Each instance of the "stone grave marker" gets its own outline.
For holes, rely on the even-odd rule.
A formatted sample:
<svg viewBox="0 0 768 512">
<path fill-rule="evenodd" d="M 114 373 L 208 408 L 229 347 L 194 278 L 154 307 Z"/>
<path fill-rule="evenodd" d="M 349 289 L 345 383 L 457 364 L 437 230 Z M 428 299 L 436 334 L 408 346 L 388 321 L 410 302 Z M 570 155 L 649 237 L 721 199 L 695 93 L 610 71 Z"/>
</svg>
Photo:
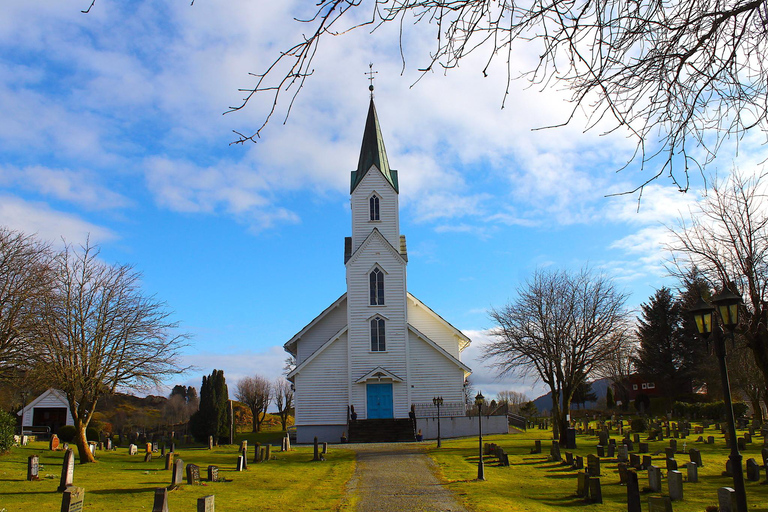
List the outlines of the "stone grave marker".
<svg viewBox="0 0 768 512">
<path fill-rule="evenodd" d="M 144 462 L 151 462 L 152 460 L 152 452 L 147 452 L 146 454 L 145 452 Z"/>
<path fill-rule="evenodd" d="M 631 452 L 629 462 L 630 466 L 636 469 L 640 469 L 642 465 L 641 464 L 640 456 L 636 454 L 632 453 Z"/>
<path fill-rule="evenodd" d="M 106 450 L 111 451 L 113 448 L 113 443 L 111 438 L 107 438 L 106 443 Z"/>
<path fill-rule="evenodd" d="M 697 466 L 698 467 L 703 467 L 700 450 L 693 448 L 689 450 L 689 455 L 691 462 L 694 462 Z"/>
<path fill-rule="evenodd" d="M 619 464 L 618 462 L 618 470 L 620 481 L 620 485 L 626 485 L 627 481 L 627 477 L 628 471 L 627 465 L 624 463 L 620 462 Z"/>
<path fill-rule="evenodd" d="M 172 477 L 171 487 L 175 488 L 179 486 L 183 483 L 184 463 L 182 459 L 178 458 L 173 462 Z"/>
<path fill-rule="evenodd" d="M 328 444 L 327 442 L 323 442 L 322 445 L 322 452 L 323 454 L 327 454 L 328 452 Z"/>
<path fill-rule="evenodd" d="M 241 454 L 243 461 L 242 466 L 243 464 L 243 470 L 247 470 L 248 469 L 247 456 L 247 445 L 244 445 L 241 449 Z"/>
<path fill-rule="evenodd" d="M 583 472 L 579 472 L 577 475 L 577 497 L 589 498 L 589 484 L 590 476 Z"/>
<path fill-rule="evenodd" d="M 665 458 L 670 458 L 674 459 L 676 453 L 674 449 L 670 447 L 664 449 L 665 454 Z"/>
<path fill-rule="evenodd" d="M 736 512 L 735 491 L 732 487 L 722 487 L 718 489 L 718 498 L 719 512 Z"/>
<path fill-rule="evenodd" d="M 264 445 L 266 446 L 261 446 L 259 449 L 261 453 L 260 454 L 259 459 L 260 457 L 261 462 L 265 462 L 269 460 L 268 457 L 267 452 L 268 454 L 268 447 L 271 445 Z M 320 454 L 321 460 L 325 460 L 321 453 L 321 456 Z"/>
<path fill-rule="evenodd" d="M 741 451 L 745 451 L 746 449 L 746 441 L 742 436 L 740 439 L 739 437 L 737 441 L 738 445 L 738 450 Z"/>
<path fill-rule="evenodd" d="M 627 438 L 625 439 L 624 439 L 623 443 L 627 448 L 627 449 L 629 452 L 634 451 L 634 442 L 628 438 Z"/>
<path fill-rule="evenodd" d="M 49 450 L 54 451 L 58 450 L 59 448 L 60 443 L 59 439 L 56 434 L 53 434 L 50 439 L 49 442 Z"/>
<path fill-rule="evenodd" d="M 215 512 L 214 495 L 210 495 L 198 498 L 197 503 L 197 512 Z"/>
<path fill-rule="evenodd" d="M 268 444 L 261 448 L 265 450 L 264 459 L 265 461 L 269 461 L 271 458 L 271 451 L 272 445 Z M 327 443 L 324 443 L 324 452 L 322 453 L 327 453 Z"/>
<path fill-rule="evenodd" d="M 619 462 L 627 462 L 628 460 L 629 455 L 628 453 L 628 449 L 626 445 L 622 445 L 618 447 L 618 453 L 617 458 Z"/>
<path fill-rule="evenodd" d="M 165 456 L 165 470 L 172 470 L 172 469 L 174 462 L 174 454 L 169 452 Z"/>
<path fill-rule="evenodd" d="M 615 457 L 615 453 L 616 447 L 615 443 L 611 443 L 607 446 L 606 455 L 609 459 Z M 614 441 L 613 439 L 610 441 Z"/>
<path fill-rule="evenodd" d="M 566 435 L 566 448 L 571 449 L 577 449 L 576 440 L 576 428 L 568 428 L 565 433 Z"/>
<path fill-rule="evenodd" d="M 213 436 L 208 436 L 208 449 L 211 450 L 213 449 L 214 445 L 214 440 Z"/>
<path fill-rule="evenodd" d="M 562 460 L 560 452 L 559 442 L 557 440 L 553 440 L 550 452 L 550 456 L 552 461 L 558 462 Z"/>
<path fill-rule="evenodd" d="M 661 471 L 659 467 L 652 465 L 648 469 L 648 475 L 649 489 L 653 492 L 661 492 Z"/>
<path fill-rule="evenodd" d="M 678 447 L 678 443 L 676 439 L 670 439 L 670 447 L 673 451 L 673 453 L 677 453 Z"/>
<path fill-rule="evenodd" d="M 635 433 L 634 435 L 633 433 L 633 442 L 636 443 L 640 443 L 640 435 L 639 433 Z"/>
<path fill-rule="evenodd" d="M 682 472 L 676 470 L 668 471 L 667 477 L 668 481 L 669 497 L 674 501 L 679 501 L 683 500 L 683 483 Z"/>
<path fill-rule="evenodd" d="M 603 504 L 602 496 L 600 478 L 590 478 L 589 483 L 589 500 L 593 503 Z"/>
<path fill-rule="evenodd" d="M 750 444 L 752 443 L 752 434 L 749 433 L 745 433 L 744 436 L 745 443 Z"/>
<path fill-rule="evenodd" d="M 660 497 L 649 497 L 648 501 L 649 507 L 649 512 L 673 512 L 671 498 L 666 496 Z"/>
<path fill-rule="evenodd" d="M 61 507 L 61 512 L 82 512 L 85 492 L 83 488 L 70 486 L 63 491 Z"/>
<path fill-rule="evenodd" d="M 714 436 L 708 436 L 707 439 L 707 444 L 714 444 L 715 440 Z"/>
<path fill-rule="evenodd" d="M 283 441 L 282 451 L 289 451 L 291 450 L 290 437 L 287 433 Z"/>
<path fill-rule="evenodd" d="M 649 455 L 644 455 L 642 458 L 642 463 L 641 468 L 645 470 L 647 470 L 652 464 L 652 457 Z"/>
<path fill-rule="evenodd" d="M 155 441 L 153 441 L 152 444 L 152 450 L 153 452 L 157 452 L 159 449 L 158 443 Z"/>
<path fill-rule="evenodd" d="M 137 453 L 137 446 L 134 444 L 130 444 L 129 447 L 129 455 L 136 455 Z"/>
<path fill-rule="evenodd" d="M 595 477 L 600 476 L 600 461 L 599 457 L 595 456 L 596 455 L 589 454 L 587 458 L 587 472 L 591 477 Z"/>
<path fill-rule="evenodd" d="M 642 454 L 643 453 L 648 453 L 649 451 L 649 446 L 647 442 L 640 442 L 638 452 Z"/>
<path fill-rule="evenodd" d="M 533 449 L 531 449 L 531 454 L 540 454 L 542 451 L 542 447 L 541 440 L 535 440 L 535 445 Z"/>
<path fill-rule="evenodd" d="M 151 512 L 169 512 L 168 507 L 168 492 L 167 488 L 163 487 L 164 488 L 156 488 L 155 490 L 153 507 Z"/>
<path fill-rule="evenodd" d="M 74 467 L 74 452 L 69 448 L 65 453 L 64 459 L 62 465 L 60 484 L 57 490 L 59 492 L 64 492 L 68 487 L 73 485 Z"/>
<path fill-rule="evenodd" d="M 678 470 L 678 464 L 676 460 L 672 458 L 667 458 L 666 461 L 666 467 L 667 471 L 674 471 Z"/>
<path fill-rule="evenodd" d="M 172 441 L 170 444 L 170 452 L 173 453 L 175 452 L 175 442 Z"/>
<path fill-rule="evenodd" d="M 627 476 L 627 512 L 641 512 L 641 504 L 639 482 L 637 473 L 634 471 L 628 471 Z"/>
<path fill-rule="evenodd" d="M 242 455 L 239 455 L 237 460 L 236 471 L 240 472 L 244 470 L 245 466 Z"/>
<path fill-rule="evenodd" d="M 219 481 L 218 472 L 218 467 L 214 465 L 209 465 L 207 469 L 207 478 L 209 482 L 217 482 Z"/>
<path fill-rule="evenodd" d="M 569 451 L 565 451 L 565 457 L 566 465 L 573 467 L 574 461 L 573 453 Z"/>
<path fill-rule="evenodd" d="M 763 462 L 763 467 L 768 468 L 768 449 L 767 447 L 763 447 L 761 451 L 762 458 Z"/>
<path fill-rule="evenodd" d="M 732 477 L 733 475 L 732 462 L 729 458 L 726 463 L 726 466 L 724 474 L 725 476 Z"/>
<path fill-rule="evenodd" d="M 752 481 L 759 481 L 760 477 L 760 467 L 754 458 L 749 458 L 746 463 L 746 468 L 747 480 Z"/>
<path fill-rule="evenodd" d="M 689 462 L 685 464 L 687 472 L 687 481 L 690 483 L 698 483 L 698 465 L 694 462 Z"/>
<path fill-rule="evenodd" d="M 189 485 L 200 485 L 200 471 L 199 466 L 191 463 L 186 465 L 186 469 L 187 483 Z"/>
<path fill-rule="evenodd" d="M 151 442 L 150 444 L 149 442 L 145 444 L 145 453 L 152 453 L 153 449 L 152 450 L 153 446 Z"/>
<path fill-rule="evenodd" d="M 583 457 L 581 456 L 576 455 L 574 459 L 574 464 L 573 468 L 579 470 L 584 469 Z"/>
<path fill-rule="evenodd" d="M 602 445 L 598 445 L 596 450 L 598 458 L 599 457 L 605 457 L 605 447 Z"/>
<path fill-rule="evenodd" d="M 31 455 L 28 457 L 27 474 L 27 480 L 32 481 L 39 480 L 39 459 L 38 455 Z"/>
<path fill-rule="evenodd" d="M 257 442 L 255 445 L 254 450 L 254 463 L 258 463 L 262 462 L 263 458 L 263 453 L 261 449 L 261 443 Z"/>
<path fill-rule="evenodd" d="M 599 445 L 606 446 L 608 443 L 609 436 L 607 432 L 603 431 L 602 430 L 599 434 Z"/>
</svg>

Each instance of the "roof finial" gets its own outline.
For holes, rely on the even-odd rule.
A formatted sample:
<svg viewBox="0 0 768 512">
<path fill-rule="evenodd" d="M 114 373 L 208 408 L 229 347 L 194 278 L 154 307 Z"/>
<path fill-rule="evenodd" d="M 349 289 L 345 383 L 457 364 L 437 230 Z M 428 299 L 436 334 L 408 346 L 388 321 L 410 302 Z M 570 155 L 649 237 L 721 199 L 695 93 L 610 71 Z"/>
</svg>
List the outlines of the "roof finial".
<svg viewBox="0 0 768 512">
<path fill-rule="evenodd" d="M 369 62 L 369 64 L 370 71 L 364 74 L 368 75 L 368 78 L 370 82 L 369 89 L 369 90 L 371 94 L 371 98 L 373 98 L 374 85 L 373 84 L 374 79 L 374 75 L 378 73 L 378 71 L 373 71 L 373 64 Z"/>
</svg>

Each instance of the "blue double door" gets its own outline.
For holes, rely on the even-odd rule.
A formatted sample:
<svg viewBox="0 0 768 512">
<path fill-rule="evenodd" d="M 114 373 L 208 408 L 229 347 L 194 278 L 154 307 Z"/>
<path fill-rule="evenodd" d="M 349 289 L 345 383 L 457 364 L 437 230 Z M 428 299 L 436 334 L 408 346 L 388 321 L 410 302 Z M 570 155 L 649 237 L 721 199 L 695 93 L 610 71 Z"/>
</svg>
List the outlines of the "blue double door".
<svg viewBox="0 0 768 512">
<path fill-rule="evenodd" d="M 389 418 L 393 418 L 393 390 L 392 383 L 388 383 L 380 384 L 367 384 L 367 419 Z"/>
</svg>

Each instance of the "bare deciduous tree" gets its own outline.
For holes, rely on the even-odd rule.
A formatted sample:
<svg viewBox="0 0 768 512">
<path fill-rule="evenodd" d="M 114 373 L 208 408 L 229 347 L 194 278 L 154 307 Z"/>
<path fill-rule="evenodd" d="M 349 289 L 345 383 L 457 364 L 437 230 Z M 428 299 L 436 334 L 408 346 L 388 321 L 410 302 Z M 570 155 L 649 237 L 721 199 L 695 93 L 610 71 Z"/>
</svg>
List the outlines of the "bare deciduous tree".
<svg viewBox="0 0 768 512">
<path fill-rule="evenodd" d="M 518 414 L 521 405 L 529 400 L 525 394 L 516 391 L 507 390 L 497 393 L 497 402 L 500 404 L 507 404 L 511 413 Z"/>
<path fill-rule="evenodd" d="M 552 393 L 553 405 L 552 413 L 556 438 L 565 432 L 567 417 L 573 395 L 580 382 L 588 377 L 620 348 L 621 335 L 626 326 L 625 294 L 619 291 L 608 277 L 588 269 L 577 272 L 537 270 L 532 278 L 517 290 L 518 299 L 500 309 L 491 311 L 491 317 L 498 327 L 492 329 L 493 341 L 485 347 L 483 357 L 491 361 L 500 374 L 513 374 L 523 377 L 530 375 L 545 383 Z"/>
<path fill-rule="evenodd" d="M 182 373 L 188 369 L 179 366 L 180 350 L 185 344 L 186 336 L 176 332 L 177 324 L 169 319 L 170 315 L 164 304 L 144 295 L 139 286 L 140 275 L 127 265 L 108 265 L 98 259 L 98 250 L 87 244 L 78 251 L 69 245 L 52 261 L 52 291 L 46 297 L 36 332 L 35 349 L 30 356 L 49 373 L 56 386 L 66 394 L 77 433 L 76 440 L 81 463 L 94 462 L 94 457 L 88 447 L 85 432 L 94 414 L 99 396 L 122 388 L 136 389 L 159 384 L 168 376 Z"/>
<path fill-rule="evenodd" d="M 374 32 L 380 26 L 396 22 L 400 28 L 401 56 L 405 67 L 404 47 L 408 30 L 432 31 L 436 46 L 423 58 L 421 73 L 454 69 L 472 53 L 483 53 L 483 75 L 491 74 L 493 61 L 499 60 L 508 82 L 520 76 L 543 88 L 561 86 L 571 91 L 572 111 L 562 122 L 568 124 L 580 108 L 590 112 L 589 129 L 606 118 L 613 128 L 626 128 L 634 136 L 638 148 L 629 163 L 636 161 L 642 166 L 661 154 L 662 163 L 638 188 L 666 173 L 683 190 L 687 189 L 689 167 L 710 164 L 725 139 L 742 137 L 749 130 L 765 134 L 768 109 L 768 29 L 768 9 L 764 0 L 698 0 L 659 2 L 566 0 L 519 2 L 508 0 L 373 0 L 366 2 L 347 0 L 320 0 L 303 21 L 309 27 L 294 46 L 286 49 L 263 72 L 253 73 L 256 84 L 241 90 L 246 93 L 243 102 L 229 111 L 243 109 L 256 93 L 266 93 L 272 100 L 272 107 L 261 127 L 253 135 L 240 135 L 239 143 L 255 140 L 276 110 L 281 95 L 288 94 L 286 118 L 306 79 L 314 73 L 314 60 L 325 37 L 342 35 L 360 27 Z M 538 61 L 528 69 L 514 70 L 514 52 L 519 44 L 534 45 Z"/>
<path fill-rule="evenodd" d="M 272 399 L 272 386 L 269 380 L 259 375 L 251 377 L 246 377 L 238 381 L 235 395 L 237 400 L 249 407 L 252 413 L 253 419 L 252 432 L 259 432 L 263 421 L 266 417 L 267 411 Z"/>
<path fill-rule="evenodd" d="M 622 410 L 627 410 L 630 398 L 630 383 L 629 378 L 635 371 L 634 361 L 636 356 L 637 342 L 632 329 L 627 327 L 617 331 L 617 335 L 622 336 L 624 339 L 619 342 L 617 349 L 596 368 L 595 375 L 599 378 L 608 378 L 613 386 L 615 393 L 615 400 L 621 403 Z"/>
<path fill-rule="evenodd" d="M 275 380 L 273 387 L 275 398 L 275 403 L 278 409 L 278 414 L 281 420 L 282 430 L 286 430 L 288 417 L 293 407 L 293 399 L 294 395 L 293 386 L 289 381 L 284 378 L 280 377 Z"/>
<path fill-rule="evenodd" d="M 29 236 L 0 226 L 0 379 L 5 378 L 16 372 L 23 363 L 28 360 L 24 355 L 32 350 L 30 344 L 34 326 L 39 317 L 41 300 L 49 290 L 51 275 L 49 271 L 50 257 L 49 248 L 31 236 Z"/>
<path fill-rule="evenodd" d="M 736 170 L 726 181 L 715 182 L 706 197 L 697 202 L 691 211 L 688 219 L 682 218 L 670 231 L 673 238 L 668 247 L 672 254 L 670 270 L 683 279 L 695 269 L 700 277 L 706 281 L 710 289 L 721 290 L 725 284 L 732 283 L 743 296 L 745 306 L 739 330 L 747 345 L 753 352 L 755 361 L 763 376 L 765 388 L 768 392 L 768 327 L 765 320 L 768 313 L 768 213 L 766 209 L 766 175 L 747 177 Z"/>
</svg>

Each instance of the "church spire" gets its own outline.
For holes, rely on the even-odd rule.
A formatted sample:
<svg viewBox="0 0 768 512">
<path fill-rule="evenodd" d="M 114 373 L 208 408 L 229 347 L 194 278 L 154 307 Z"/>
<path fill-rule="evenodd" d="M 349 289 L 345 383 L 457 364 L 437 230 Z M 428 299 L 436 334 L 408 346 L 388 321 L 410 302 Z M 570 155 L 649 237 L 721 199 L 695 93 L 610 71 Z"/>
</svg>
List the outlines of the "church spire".
<svg viewBox="0 0 768 512">
<path fill-rule="evenodd" d="M 399 192 L 398 183 L 397 171 L 390 169 L 378 120 L 374 103 L 372 96 L 365 127 L 360 155 L 357 170 L 352 172 L 350 193 L 354 191 L 357 186 L 362 180 L 373 164 L 381 172 L 396 192 Z"/>
</svg>

